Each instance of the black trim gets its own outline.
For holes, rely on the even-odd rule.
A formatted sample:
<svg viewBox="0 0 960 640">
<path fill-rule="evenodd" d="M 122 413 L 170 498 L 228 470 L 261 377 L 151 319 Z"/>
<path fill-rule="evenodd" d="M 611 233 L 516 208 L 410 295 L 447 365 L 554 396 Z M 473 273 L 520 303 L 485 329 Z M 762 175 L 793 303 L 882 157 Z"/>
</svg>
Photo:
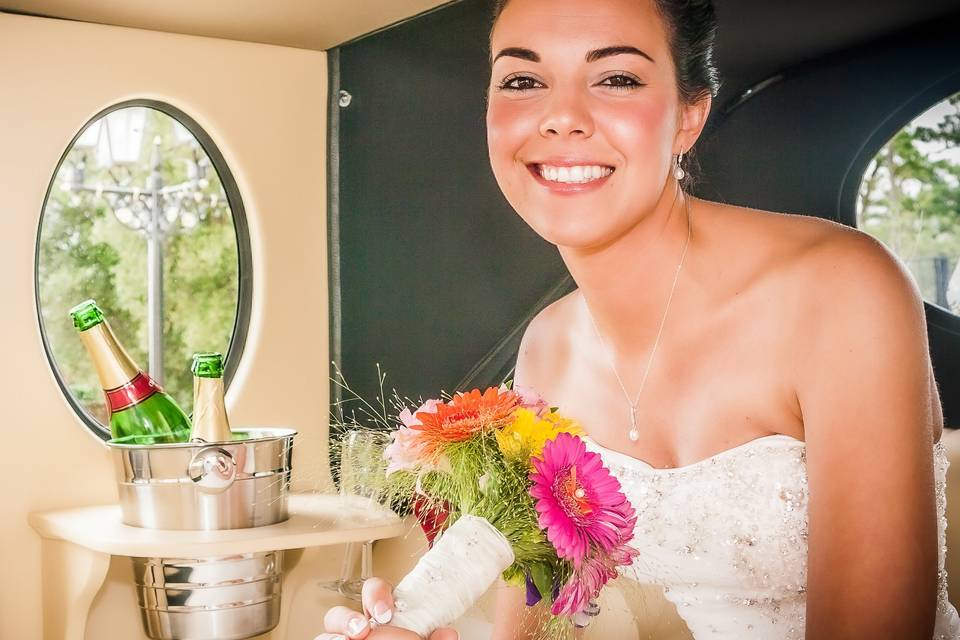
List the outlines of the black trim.
<svg viewBox="0 0 960 640">
<path fill-rule="evenodd" d="M 843 177 L 838 195 L 837 210 L 841 222 L 856 229 L 856 202 L 866 169 L 882 147 L 913 120 L 932 107 L 960 91 L 960 70 L 955 70 L 922 88 L 905 100 L 882 120 L 864 141 L 853 157 Z M 928 301 L 924 300 L 928 324 L 956 336 L 960 336 L 960 317 L 950 311 Z"/>
<path fill-rule="evenodd" d="M 234 326 L 226 356 L 224 376 L 225 387 L 229 387 L 243 353 L 249 326 L 253 285 L 252 257 L 247 219 L 240 192 L 232 173 L 214 141 L 193 118 L 172 105 L 152 99 L 132 99 L 111 106 L 100 111 L 81 128 L 69 143 L 54 170 L 42 203 L 37 229 L 34 263 L 34 299 L 36 312 L 45 353 L 57 383 L 70 405 L 88 427 L 103 440 L 111 439 L 110 426 L 101 424 L 73 396 L 63 379 L 48 342 L 40 306 L 39 264 L 40 240 L 46 207 L 57 175 L 63 163 L 79 138 L 90 125 L 114 111 L 131 107 L 147 107 L 161 112 L 177 121 L 195 137 L 209 158 L 220 179 L 229 203 L 234 223 L 238 255 L 238 300 Z"/>
<path fill-rule="evenodd" d="M 328 203 L 327 222 L 329 312 L 329 340 L 331 362 L 342 371 L 343 367 L 342 352 L 341 258 L 340 243 L 340 98 L 340 53 L 338 48 L 328 52 L 328 147 L 327 166 Z M 330 377 L 330 405 L 332 410 L 341 406 L 342 390 L 333 377 L 335 373 L 333 367 L 327 366 Z"/>
<path fill-rule="evenodd" d="M 851 160 L 842 180 L 838 198 L 837 210 L 840 216 L 840 221 L 852 227 L 856 227 L 856 199 L 867 167 L 883 146 L 914 119 L 924 112 L 960 90 L 960 70 L 953 70 L 945 76 L 927 85 L 906 99 L 883 119 L 863 142 Z"/>
</svg>

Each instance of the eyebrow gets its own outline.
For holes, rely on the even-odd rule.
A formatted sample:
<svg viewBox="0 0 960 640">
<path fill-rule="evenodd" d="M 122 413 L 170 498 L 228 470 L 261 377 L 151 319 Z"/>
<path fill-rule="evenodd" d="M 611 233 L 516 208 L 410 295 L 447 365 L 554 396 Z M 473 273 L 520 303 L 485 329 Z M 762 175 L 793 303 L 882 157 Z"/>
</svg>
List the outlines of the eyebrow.
<svg viewBox="0 0 960 640">
<path fill-rule="evenodd" d="M 629 54 L 638 55 L 647 59 L 651 62 L 655 62 L 652 57 L 643 51 L 635 47 L 627 45 L 615 45 L 601 48 L 589 51 L 585 57 L 585 62 L 590 63 L 603 58 L 624 54 Z M 532 50 L 520 47 L 509 47 L 501 50 L 492 61 L 494 62 L 501 57 L 513 57 L 537 63 L 541 61 L 540 56 Z"/>
</svg>

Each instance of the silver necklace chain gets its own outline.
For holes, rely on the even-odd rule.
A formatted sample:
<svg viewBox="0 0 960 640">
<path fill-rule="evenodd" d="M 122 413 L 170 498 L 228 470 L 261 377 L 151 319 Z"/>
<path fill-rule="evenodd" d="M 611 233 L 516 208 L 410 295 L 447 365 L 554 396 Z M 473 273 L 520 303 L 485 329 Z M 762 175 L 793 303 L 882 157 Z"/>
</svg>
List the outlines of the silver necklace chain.
<svg viewBox="0 0 960 640">
<path fill-rule="evenodd" d="M 636 413 L 637 405 L 639 401 L 659 343 L 673 296 L 684 261 L 692 231 L 692 223 L 689 205 L 689 201 L 685 198 L 684 200 L 688 226 L 688 233 L 680 261 L 677 268 L 669 296 L 653 347 L 637 393 L 636 399 L 631 402 L 629 394 L 616 368 L 612 350 L 608 349 L 607 345 L 601 334 L 594 318 L 584 297 L 584 305 L 590 318 L 597 336 L 608 359 L 611 368 L 630 407 L 630 428 L 628 435 L 630 440 L 636 442 L 639 438 L 639 431 L 637 427 Z"/>
</svg>

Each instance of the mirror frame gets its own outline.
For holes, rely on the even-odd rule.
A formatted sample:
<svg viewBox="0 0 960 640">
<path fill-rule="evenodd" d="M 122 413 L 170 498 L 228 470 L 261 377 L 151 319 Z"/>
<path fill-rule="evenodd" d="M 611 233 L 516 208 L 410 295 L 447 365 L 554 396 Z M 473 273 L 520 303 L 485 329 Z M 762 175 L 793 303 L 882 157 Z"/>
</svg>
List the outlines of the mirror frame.
<svg viewBox="0 0 960 640">
<path fill-rule="evenodd" d="M 250 323 L 253 281 L 252 255 L 246 213 L 237 183 L 225 160 L 213 140 L 197 122 L 183 111 L 167 103 L 150 99 L 131 99 L 110 106 L 97 113 L 82 126 L 70 141 L 55 167 L 42 203 L 37 227 L 33 270 L 35 310 L 45 354 L 56 381 L 69 405 L 89 430 L 103 441 L 109 440 L 112 436 L 108 425 L 101 424 L 73 395 L 65 382 L 51 350 L 41 312 L 39 273 L 40 244 L 46 208 L 57 176 L 65 160 L 82 134 L 95 122 L 117 110 L 133 107 L 146 107 L 160 112 L 176 120 L 193 135 L 209 158 L 220 179 L 230 207 L 237 242 L 238 260 L 238 291 L 237 310 L 225 361 L 224 384 L 228 387 L 236 371 L 244 350 Z"/>
</svg>

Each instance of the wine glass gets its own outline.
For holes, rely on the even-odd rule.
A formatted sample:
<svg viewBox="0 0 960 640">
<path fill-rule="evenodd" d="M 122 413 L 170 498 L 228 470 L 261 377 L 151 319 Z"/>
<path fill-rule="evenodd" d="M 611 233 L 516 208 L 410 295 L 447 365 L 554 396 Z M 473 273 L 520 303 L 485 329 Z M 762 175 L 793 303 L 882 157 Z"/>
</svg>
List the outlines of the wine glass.
<svg viewBox="0 0 960 640">
<path fill-rule="evenodd" d="M 384 493 L 387 463 L 383 452 L 391 440 L 389 433 L 357 429 L 345 431 L 337 444 L 340 455 L 340 492 L 344 513 L 367 511 L 362 501 L 358 501 L 356 497 L 365 498 L 378 504 Z M 323 585 L 348 598 L 359 601 L 363 582 L 373 575 L 372 539 L 363 543 L 361 547 L 361 570 L 359 578 L 353 579 L 353 569 L 359 544 L 352 542 L 347 545 L 339 579 Z"/>
</svg>

